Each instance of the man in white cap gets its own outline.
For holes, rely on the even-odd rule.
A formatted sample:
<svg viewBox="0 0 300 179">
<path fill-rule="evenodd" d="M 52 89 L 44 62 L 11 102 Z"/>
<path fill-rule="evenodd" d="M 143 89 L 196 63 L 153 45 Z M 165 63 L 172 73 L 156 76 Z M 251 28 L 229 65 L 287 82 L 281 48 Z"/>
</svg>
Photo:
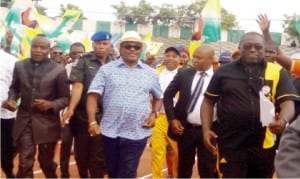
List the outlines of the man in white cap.
<svg viewBox="0 0 300 179">
<path fill-rule="evenodd" d="M 157 74 L 154 69 L 143 63 L 139 58 L 142 51 L 145 47 L 145 43 L 143 43 L 138 33 L 134 31 L 126 31 L 117 45 L 120 52 L 120 58 L 117 60 L 103 66 L 99 69 L 88 90 L 87 105 L 87 109 L 89 125 L 89 133 L 93 136 L 101 133 L 105 152 L 109 178 L 135 178 L 139 161 L 147 142 L 148 137 L 151 135 L 151 128 L 155 125 L 155 120 L 161 107 L 163 94 L 159 84 L 159 79 Z M 95 116 L 97 109 L 97 102 L 100 98 L 103 103 L 103 116 L 99 126 L 96 121 Z M 153 95 L 152 106 L 152 110 L 150 104 L 149 94 Z"/>
</svg>

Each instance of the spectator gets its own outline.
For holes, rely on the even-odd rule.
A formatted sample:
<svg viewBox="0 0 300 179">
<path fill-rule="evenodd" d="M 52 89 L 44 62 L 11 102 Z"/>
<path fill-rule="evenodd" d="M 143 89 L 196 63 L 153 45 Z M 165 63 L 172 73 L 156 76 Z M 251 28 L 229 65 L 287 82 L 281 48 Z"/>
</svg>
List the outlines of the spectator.
<svg viewBox="0 0 300 179">
<path fill-rule="evenodd" d="M 297 47 L 296 41 L 294 40 L 293 39 L 290 45 L 290 47 L 295 48 Z"/>
<path fill-rule="evenodd" d="M 52 47 L 50 51 L 50 59 L 55 61 L 56 63 L 60 64 L 65 65 L 65 63 L 63 57 L 63 53 L 62 49 L 58 46 L 57 47 L 56 45 Z"/>
<path fill-rule="evenodd" d="M 219 58 L 219 62 L 222 66 L 222 64 L 230 63 L 231 61 L 231 52 L 228 50 L 225 51 L 221 53 Z"/>
</svg>

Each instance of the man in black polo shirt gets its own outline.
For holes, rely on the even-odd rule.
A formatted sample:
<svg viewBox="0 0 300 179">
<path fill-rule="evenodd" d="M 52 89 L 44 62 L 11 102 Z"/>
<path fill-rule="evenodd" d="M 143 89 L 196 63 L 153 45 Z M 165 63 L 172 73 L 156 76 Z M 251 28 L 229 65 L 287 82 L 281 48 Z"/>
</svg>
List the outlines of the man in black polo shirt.
<svg viewBox="0 0 300 179">
<path fill-rule="evenodd" d="M 76 61 L 73 64 L 69 79 L 72 84 L 72 92 L 70 101 L 67 110 L 63 116 L 63 121 L 68 122 L 75 140 L 74 145 L 75 157 L 78 168 L 80 178 L 88 178 L 89 176 L 92 178 L 103 178 L 106 171 L 105 166 L 101 135 L 91 137 L 88 132 L 88 123 L 86 111 L 86 105 L 87 91 L 95 75 L 100 67 L 112 60 L 109 54 L 111 47 L 111 39 L 112 35 L 108 32 L 104 31 L 98 31 L 90 38 L 93 42 L 93 51 L 83 55 Z M 96 118 L 99 122 L 102 114 L 98 111 Z M 103 105 L 99 104 L 97 105 L 101 107 Z"/>
<path fill-rule="evenodd" d="M 268 130 L 275 134 L 281 133 L 287 122 L 293 118 L 294 112 L 294 104 L 293 100 L 296 99 L 296 92 L 288 75 L 287 71 L 278 66 L 271 63 L 267 63 L 264 59 L 264 40 L 263 36 L 255 32 L 249 32 L 244 35 L 241 40 L 239 46 L 241 57 L 238 61 L 222 66 L 216 71 L 207 89 L 204 100 L 201 107 L 201 114 L 204 142 L 207 148 L 213 153 L 217 155 L 219 173 L 220 177 L 241 178 L 246 178 L 250 177 L 259 178 L 272 178 L 275 150 L 265 150 L 264 146 L 266 127 L 263 127 L 260 117 L 260 91 L 263 91 L 265 96 L 269 97 L 272 101 L 280 106 L 280 112 L 278 117 L 268 125 Z M 214 103 L 218 103 L 217 116 L 217 130 L 212 132 L 211 127 Z M 216 140 L 217 145 L 214 145 L 214 140 Z"/>
</svg>

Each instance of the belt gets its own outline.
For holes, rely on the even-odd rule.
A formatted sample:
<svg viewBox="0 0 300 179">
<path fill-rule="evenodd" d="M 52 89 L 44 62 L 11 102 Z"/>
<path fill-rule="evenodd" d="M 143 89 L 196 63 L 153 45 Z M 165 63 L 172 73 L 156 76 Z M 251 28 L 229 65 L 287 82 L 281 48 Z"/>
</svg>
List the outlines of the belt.
<svg viewBox="0 0 300 179">
<path fill-rule="evenodd" d="M 190 123 L 186 123 L 186 128 L 189 129 L 194 129 L 192 128 L 197 129 L 201 129 L 202 127 L 202 125 L 192 124 Z"/>
</svg>

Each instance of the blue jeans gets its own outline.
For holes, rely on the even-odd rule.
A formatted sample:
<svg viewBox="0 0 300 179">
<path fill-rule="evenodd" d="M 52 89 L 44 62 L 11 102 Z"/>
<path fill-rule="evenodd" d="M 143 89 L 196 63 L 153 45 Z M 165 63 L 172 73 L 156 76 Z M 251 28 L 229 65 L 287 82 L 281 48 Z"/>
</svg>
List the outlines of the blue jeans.
<svg viewBox="0 0 300 179">
<path fill-rule="evenodd" d="M 111 138 L 103 135 L 102 139 L 103 141 L 104 146 L 104 150 L 107 160 L 107 165 L 109 178 L 136 178 L 137 169 L 139 162 L 141 156 L 143 152 L 147 142 L 147 137 L 143 139 L 139 140 L 132 140 L 119 137 L 115 138 Z"/>
</svg>

